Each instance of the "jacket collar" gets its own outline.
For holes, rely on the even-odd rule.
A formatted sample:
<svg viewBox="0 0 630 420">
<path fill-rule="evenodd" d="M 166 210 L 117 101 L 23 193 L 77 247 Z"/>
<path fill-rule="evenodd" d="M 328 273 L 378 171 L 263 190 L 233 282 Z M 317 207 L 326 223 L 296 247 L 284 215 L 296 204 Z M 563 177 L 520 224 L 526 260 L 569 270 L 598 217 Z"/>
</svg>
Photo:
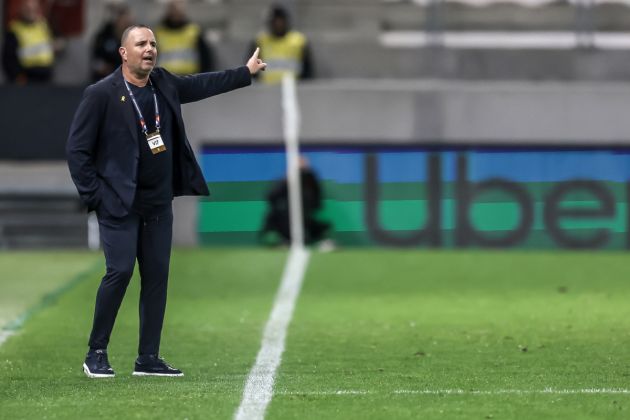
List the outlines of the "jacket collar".
<svg viewBox="0 0 630 420">
<path fill-rule="evenodd" d="M 138 131 L 139 120 L 125 85 L 121 65 L 109 76 L 112 78 L 111 82 L 113 86 L 113 91 L 116 96 L 116 101 L 121 103 L 122 107 L 121 109 L 127 126 L 132 134 L 134 139 L 138 140 Z M 167 83 L 162 83 L 163 79 L 161 69 L 155 68 L 150 75 L 154 88 L 161 93 L 161 98 L 165 98 L 167 103 L 178 120 L 180 117 L 179 109 L 174 99 L 178 96 L 171 85 Z"/>
<path fill-rule="evenodd" d="M 139 121 L 132 102 L 125 85 L 121 65 L 110 75 L 113 89 L 112 90 L 116 102 L 120 107 L 122 116 L 123 116 L 125 123 L 131 134 L 133 139 L 138 143 L 138 127 Z"/>
<path fill-rule="evenodd" d="M 167 104 L 169 105 L 176 116 L 179 117 L 180 115 L 179 108 L 179 104 L 174 100 L 179 96 L 171 84 L 165 82 L 165 72 L 160 68 L 156 67 L 152 72 L 150 77 L 152 82 L 154 86 L 157 91 L 162 93 L 162 97 L 166 99 Z"/>
</svg>

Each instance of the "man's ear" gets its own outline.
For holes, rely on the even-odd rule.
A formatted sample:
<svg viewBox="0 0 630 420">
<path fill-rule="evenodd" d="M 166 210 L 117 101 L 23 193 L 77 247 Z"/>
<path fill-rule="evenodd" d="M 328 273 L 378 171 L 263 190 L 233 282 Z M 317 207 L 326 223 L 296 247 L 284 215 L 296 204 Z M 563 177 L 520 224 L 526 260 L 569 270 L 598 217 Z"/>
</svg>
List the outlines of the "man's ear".
<svg viewBox="0 0 630 420">
<path fill-rule="evenodd" d="M 125 48 L 121 46 L 120 48 L 119 46 L 119 53 L 123 60 L 123 61 L 127 61 L 127 53 Z"/>
</svg>

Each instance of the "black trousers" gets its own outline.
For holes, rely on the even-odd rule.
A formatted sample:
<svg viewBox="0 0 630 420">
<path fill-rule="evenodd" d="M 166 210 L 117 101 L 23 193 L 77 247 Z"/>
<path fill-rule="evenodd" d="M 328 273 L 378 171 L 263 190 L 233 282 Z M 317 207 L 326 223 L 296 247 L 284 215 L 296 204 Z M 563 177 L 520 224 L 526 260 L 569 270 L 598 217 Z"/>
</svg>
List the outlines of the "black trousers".
<svg viewBox="0 0 630 420">
<path fill-rule="evenodd" d="M 93 325 L 89 341 L 90 349 L 106 349 L 108 344 L 118 311 L 133 273 L 136 259 L 138 262 L 141 280 L 141 289 L 139 306 L 140 328 L 138 354 L 158 354 L 167 296 L 167 289 L 172 237 L 172 225 L 173 219 L 171 203 L 167 205 L 147 211 L 142 214 L 133 211 L 123 218 L 113 217 L 104 210 L 97 211 L 100 233 L 106 261 L 106 273 L 102 280 L 97 293 Z"/>
</svg>

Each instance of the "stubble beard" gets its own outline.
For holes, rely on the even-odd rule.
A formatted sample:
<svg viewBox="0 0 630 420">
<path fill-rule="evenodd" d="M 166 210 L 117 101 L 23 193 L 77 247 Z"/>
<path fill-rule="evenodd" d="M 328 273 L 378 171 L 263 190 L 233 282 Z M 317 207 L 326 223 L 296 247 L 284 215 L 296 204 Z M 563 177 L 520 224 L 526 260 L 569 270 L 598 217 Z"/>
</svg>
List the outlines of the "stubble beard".
<svg viewBox="0 0 630 420">
<path fill-rule="evenodd" d="M 133 74 L 139 79 L 144 79 L 149 76 L 152 71 L 154 67 L 152 64 L 148 69 L 144 68 L 141 65 L 133 69 L 130 69 Z"/>
</svg>

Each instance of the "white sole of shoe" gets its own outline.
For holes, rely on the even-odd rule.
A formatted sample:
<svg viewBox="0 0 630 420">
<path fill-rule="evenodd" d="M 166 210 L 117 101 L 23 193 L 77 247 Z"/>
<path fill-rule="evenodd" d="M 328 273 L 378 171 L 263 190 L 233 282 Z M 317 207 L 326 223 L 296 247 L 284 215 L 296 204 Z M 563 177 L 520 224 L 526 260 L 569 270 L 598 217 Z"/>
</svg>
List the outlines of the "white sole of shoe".
<svg viewBox="0 0 630 420">
<path fill-rule="evenodd" d="M 169 377 L 183 377 L 185 373 L 173 374 L 153 373 L 142 372 L 138 372 L 134 371 L 131 376 L 150 376 Z"/>
<path fill-rule="evenodd" d="M 85 363 L 84 362 L 83 367 L 84 372 L 88 378 L 111 378 L 115 377 L 115 374 L 100 374 L 90 373 L 89 369 Z"/>
</svg>

